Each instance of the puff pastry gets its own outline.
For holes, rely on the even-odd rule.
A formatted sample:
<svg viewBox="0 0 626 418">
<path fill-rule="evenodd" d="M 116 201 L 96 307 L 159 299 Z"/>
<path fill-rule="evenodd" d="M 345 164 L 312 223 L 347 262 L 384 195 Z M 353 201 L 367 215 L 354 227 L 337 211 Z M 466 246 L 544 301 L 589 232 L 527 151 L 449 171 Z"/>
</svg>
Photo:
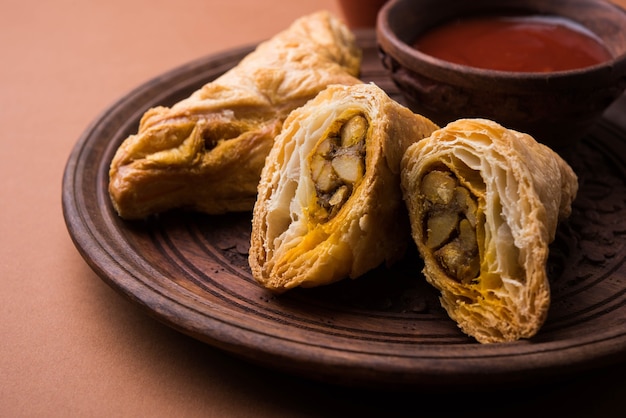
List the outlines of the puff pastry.
<svg viewBox="0 0 626 418">
<path fill-rule="evenodd" d="M 465 333 L 482 343 L 513 341 L 535 335 L 545 321 L 550 303 L 550 292 L 546 269 L 550 241 L 554 240 L 558 222 L 569 216 L 578 187 L 577 177 L 568 164 L 549 148 L 536 142 L 531 136 L 505 128 L 495 122 L 479 119 L 463 119 L 451 123 L 408 149 L 402 161 L 402 189 L 409 213 L 413 238 L 424 260 L 426 280 L 441 292 L 440 300 L 449 315 Z"/>
<path fill-rule="evenodd" d="M 322 11 L 298 19 L 286 30 L 261 44 L 235 67 L 171 107 L 160 106 L 148 110 L 141 119 L 138 133 L 131 135 L 121 144 L 110 165 L 109 195 L 119 216 L 128 219 L 136 219 L 174 208 L 184 207 L 211 214 L 252 210 L 262 167 L 275 137 L 290 111 L 302 105 L 330 84 L 354 84 L 360 82 L 357 78 L 361 60 L 361 51 L 356 45 L 354 36 L 343 23 L 329 13 Z"/>
<path fill-rule="evenodd" d="M 310 287 L 328 284 L 348 277 L 355 278 L 383 263 L 391 264 L 402 256 L 410 241 L 409 223 L 400 188 L 400 161 L 408 145 L 427 136 L 438 127 L 428 120 L 413 113 L 390 98 L 374 83 L 349 86 L 332 85 L 304 106 L 292 112 L 275 142 L 262 173 L 253 217 L 249 262 L 254 278 L 267 289 L 279 293 L 295 287 Z"/>
</svg>

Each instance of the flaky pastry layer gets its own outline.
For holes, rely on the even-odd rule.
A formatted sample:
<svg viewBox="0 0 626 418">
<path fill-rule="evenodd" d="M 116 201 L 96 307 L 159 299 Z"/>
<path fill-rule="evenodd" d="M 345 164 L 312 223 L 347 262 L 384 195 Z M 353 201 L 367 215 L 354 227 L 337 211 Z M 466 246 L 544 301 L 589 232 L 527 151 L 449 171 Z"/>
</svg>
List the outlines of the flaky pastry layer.
<svg viewBox="0 0 626 418">
<path fill-rule="evenodd" d="M 558 222 L 569 216 L 578 186 L 576 174 L 560 156 L 528 135 L 505 128 L 494 122 L 481 119 L 463 119 L 451 123 L 408 149 L 402 161 L 402 188 L 410 215 L 413 238 L 425 262 L 424 273 L 428 281 L 440 291 L 442 305 L 463 331 L 483 343 L 513 341 L 535 335 L 545 321 L 550 303 L 550 291 L 546 268 L 550 242 L 554 239 Z"/>
<path fill-rule="evenodd" d="M 438 127 L 428 120 L 413 113 L 388 97 L 384 91 L 371 83 L 350 86 L 332 85 L 310 102 L 290 114 L 274 144 L 262 173 L 253 215 L 249 262 L 254 278 L 265 287 L 275 292 L 282 292 L 295 287 L 310 287 L 328 284 L 348 277 L 355 278 L 383 263 L 391 264 L 402 256 L 410 239 L 408 220 L 400 189 L 400 162 L 407 146 L 427 136 Z"/>
</svg>

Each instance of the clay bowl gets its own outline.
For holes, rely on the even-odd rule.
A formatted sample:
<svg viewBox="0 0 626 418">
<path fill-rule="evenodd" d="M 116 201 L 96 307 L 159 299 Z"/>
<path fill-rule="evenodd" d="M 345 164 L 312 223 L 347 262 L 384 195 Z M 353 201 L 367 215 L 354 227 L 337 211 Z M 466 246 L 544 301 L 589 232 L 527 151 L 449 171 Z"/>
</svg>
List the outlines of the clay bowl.
<svg viewBox="0 0 626 418">
<path fill-rule="evenodd" d="M 626 11 L 602 0 L 506 0 L 477 0 L 470 2 L 463 0 L 390 0 L 380 11 L 377 18 L 376 35 L 382 61 L 394 82 L 404 94 L 408 106 L 414 111 L 428 117 L 441 126 L 459 118 L 480 117 L 491 119 L 507 127 L 531 134 L 536 140 L 556 149 L 570 145 L 582 137 L 601 116 L 604 110 L 621 95 L 626 87 Z M 427 30 L 452 20 L 470 15 L 515 14 L 520 13 L 559 16 L 579 23 L 599 36 L 614 59 L 587 68 L 545 73 L 498 71 L 456 64 L 424 54 L 411 46 L 417 38 Z"/>
</svg>

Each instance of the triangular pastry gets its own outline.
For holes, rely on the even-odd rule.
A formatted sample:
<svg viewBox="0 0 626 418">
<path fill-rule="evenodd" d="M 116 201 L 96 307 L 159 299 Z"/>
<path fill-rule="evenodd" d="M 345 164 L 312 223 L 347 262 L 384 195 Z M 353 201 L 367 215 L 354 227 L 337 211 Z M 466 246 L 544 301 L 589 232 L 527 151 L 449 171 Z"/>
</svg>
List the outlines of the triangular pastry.
<svg viewBox="0 0 626 418">
<path fill-rule="evenodd" d="M 361 82 L 356 78 L 360 70 L 361 50 L 356 46 L 354 35 L 335 17 L 324 11 L 300 18 L 287 29 L 261 44 L 235 67 L 171 107 L 156 107 L 148 110 L 141 119 L 138 133 L 131 135 L 121 144 L 111 163 L 109 190 L 112 203 L 120 216 L 127 219 L 136 219 L 174 208 L 184 207 L 211 214 L 252 210 L 262 166 L 283 121 L 292 110 L 302 105 L 330 84 L 352 84 Z"/>
<path fill-rule="evenodd" d="M 560 156 L 528 135 L 505 128 L 495 122 L 479 119 L 463 119 L 451 123 L 408 149 L 402 161 L 402 186 L 411 222 L 413 238 L 425 262 L 424 273 L 427 280 L 440 291 L 442 305 L 463 331 L 482 343 L 513 341 L 534 336 L 545 321 L 550 303 L 550 291 L 546 268 L 550 243 L 554 240 L 558 222 L 569 216 L 578 186 L 576 174 Z"/>
<path fill-rule="evenodd" d="M 305 105 L 290 114 L 269 155 L 261 176 L 257 200 L 253 213 L 249 262 L 254 278 L 267 289 L 279 293 L 295 287 L 310 287 L 328 284 L 348 277 L 355 278 L 385 262 L 389 264 L 401 258 L 411 239 L 406 211 L 400 189 L 400 162 L 407 146 L 427 136 L 438 127 L 429 120 L 415 114 L 388 97 L 386 93 L 373 83 L 349 86 L 331 86 Z"/>
</svg>

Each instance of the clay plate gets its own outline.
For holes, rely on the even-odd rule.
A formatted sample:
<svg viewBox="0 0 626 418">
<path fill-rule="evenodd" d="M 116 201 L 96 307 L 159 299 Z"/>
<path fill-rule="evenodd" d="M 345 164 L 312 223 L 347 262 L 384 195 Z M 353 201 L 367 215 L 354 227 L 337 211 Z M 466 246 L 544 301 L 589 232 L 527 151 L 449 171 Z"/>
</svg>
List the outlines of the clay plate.
<svg viewBox="0 0 626 418">
<path fill-rule="evenodd" d="M 424 282 L 421 262 L 413 248 L 402 262 L 390 269 L 380 268 L 354 281 L 348 280 L 319 289 L 297 289 L 280 296 L 270 295 L 253 281 L 247 262 L 251 213 L 214 216 L 175 211 L 140 222 L 124 222 L 116 216 L 107 195 L 108 167 L 117 146 L 137 128 L 139 119 L 146 109 L 157 104 L 171 105 L 236 64 L 252 48 L 243 48 L 204 58 L 177 68 L 136 88 L 100 115 L 79 139 L 67 163 L 62 190 L 63 207 L 67 228 L 78 250 L 99 277 L 157 319 L 186 334 L 245 359 L 270 368 L 324 382 L 381 388 L 444 387 L 455 385 L 525 384 L 548 378 L 555 378 L 620 361 L 626 351 L 626 138 L 626 132 L 604 119 L 579 145 L 563 153 L 580 177 L 580 191 L 570 220 L 560 225 L 548 266 L 552 287 L 552 302 L 548 321 L 532 340 L 482 346 L 462 333 L 439 306 L 436 291 Z M 359 41 L 364 50 L 362 79 L 375 82 L 399 102 L 403 100 L 380 64 L 373 31 L 358 32 Z"/>
</svg>

